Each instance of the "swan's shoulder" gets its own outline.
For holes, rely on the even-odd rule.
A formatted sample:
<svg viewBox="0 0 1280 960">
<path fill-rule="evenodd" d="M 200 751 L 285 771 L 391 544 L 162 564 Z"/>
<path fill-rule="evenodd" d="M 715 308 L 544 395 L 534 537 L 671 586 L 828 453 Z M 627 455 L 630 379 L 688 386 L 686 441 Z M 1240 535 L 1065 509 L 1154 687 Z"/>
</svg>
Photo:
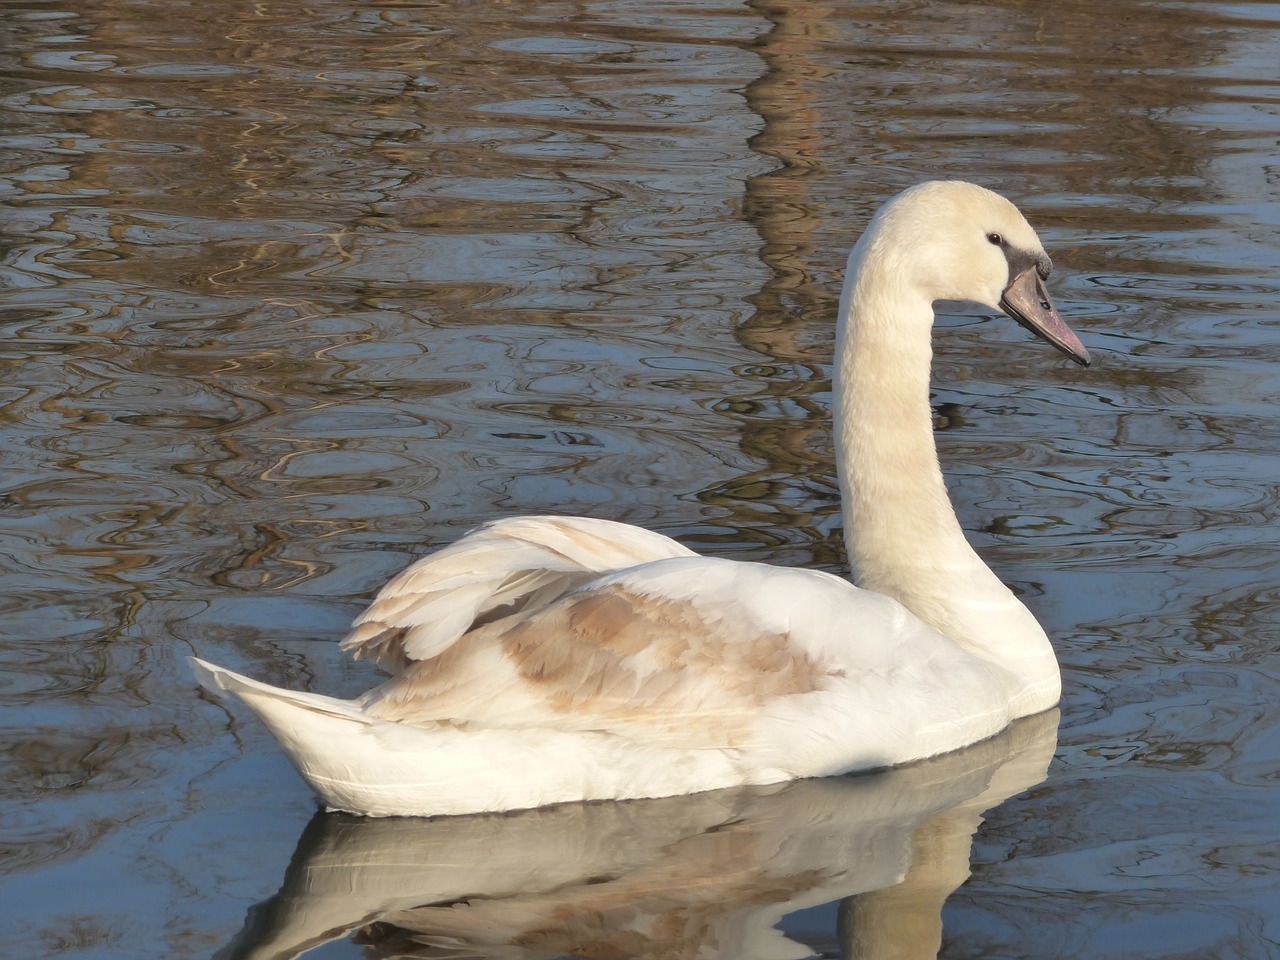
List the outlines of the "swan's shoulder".
<svg viewBox="0 0 1280 960">
<path fill-rule="evenodd" d="M 692 552 L 670 538 L 630 525 L 611 521 L 576 517 L 532 516 L 498 520 L 476 528 L 456 542 L 412 564 L 387 583 L 356 622 L 342 646 L 355 657 L 369 659 L 388 672 L 397 673 L 410 663 L 439 655 L 477 623 L 540 606 L 605 573 L 668 557 L 691 556 Z"/>
<path fill-rule="evenodd" d="M 942 640 L 893 600 L 860 590 L 837 577 L 813 571 L 696 557 L 660 560 L 601 577 L 540 608 L 482 626 L 434 658 L 414 664 L 366 697 L 368 713 L 392 721 L 611 732 L 644 742 L 687 747 L 734 747 L 747 742 L 772 704 L 798 696 L 826 692 L 855 673 L 872 677 L 893 672 L 905 645 Z"/>
</svg>

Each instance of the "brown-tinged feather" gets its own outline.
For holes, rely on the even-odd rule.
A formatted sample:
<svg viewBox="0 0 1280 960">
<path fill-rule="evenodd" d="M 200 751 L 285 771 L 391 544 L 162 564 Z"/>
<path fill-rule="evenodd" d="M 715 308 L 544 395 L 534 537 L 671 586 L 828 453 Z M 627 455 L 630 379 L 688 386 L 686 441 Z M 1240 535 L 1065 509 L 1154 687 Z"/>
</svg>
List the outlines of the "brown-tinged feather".
<svg viewBox="0 0 1280 960">
<path fill-rule="evenodd" d="M 370 714 L 406 723 L 461 721 L 503 725 L 535 711 L 540 722 L 567 729 L 602 730 L 646 740 L 693 740 L 714 747 L 742 742 L 761 705 L 776 698 L 813 692 L 827 674 L 780 633 L 762 633 L 745 618 L 705 615 L 693 602 L 644 595 L 614 583 L 566 596 L 536 613 L 481 626 L 436 658 L 411 664 L 404 673 L 369 695 Z"/>
</svg>

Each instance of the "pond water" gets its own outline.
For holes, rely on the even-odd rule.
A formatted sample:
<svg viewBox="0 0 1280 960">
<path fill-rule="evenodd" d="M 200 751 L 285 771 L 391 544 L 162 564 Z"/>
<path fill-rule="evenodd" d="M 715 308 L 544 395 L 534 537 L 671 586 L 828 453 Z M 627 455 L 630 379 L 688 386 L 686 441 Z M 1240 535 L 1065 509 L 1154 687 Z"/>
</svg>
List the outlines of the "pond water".
<svg viewBox="0 0 1280 960">
<path fill-rule="evenodd" d="M 576 0 L 258 3 L 13 0 L 2 7 L 4 242 L 0 398 L 0 954 L 10 957 L 548 957 L 1280 957 L 1280 533 L 1278 508 L 1280 4 L 987 0 L 949 2 Z M 1024 595 L 1053 638 L 1065 673 L 1062 707 L 982 746 L 902 771 L 775 790 L 422 823 L 316 816 L 316 803 L 256 720 L 200 696 L 184 660 L 195 653 L 279 684 L 351 697 L 377 679 L 336 649 L 346 625 L 388 575 L 483 520 L 527 512 L 577 513 L 641 523 L 712 555 L 843 569 L 828 415 L 833 320 L 844 257 L 872 211 L 903 186 L 934 177 L 971 178 L 1016 199 L 1058 264 L 1050 288 L 1096 360 L 1082 371 L 1005 320 L 956 307 L 939 317 L 934 391 L 941 455 L 962 522 L 995 569 Z"/>
</svg>

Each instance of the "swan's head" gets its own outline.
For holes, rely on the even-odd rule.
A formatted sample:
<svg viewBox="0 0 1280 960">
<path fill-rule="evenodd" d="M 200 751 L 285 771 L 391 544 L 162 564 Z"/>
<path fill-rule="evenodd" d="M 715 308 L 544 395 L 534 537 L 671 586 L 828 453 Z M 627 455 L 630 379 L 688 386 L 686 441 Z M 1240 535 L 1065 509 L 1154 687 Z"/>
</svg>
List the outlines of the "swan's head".
<svg viewBox="0 0 1280 960">
<path fill-rule="evenodd" d="M 1004 312 L 1082 365 L 1089 364 L 1089 353 L 1055 310 L 1044 283 L 1053 266 L 1034 230 L 1012 202 L 978 185 L 955 181 L 932 181 L 913 186 L 887 203 L 876 216 L 864 239 L 870 242 L 867 251 L 892 262 L 895 272 L 931 300 L 969 300 Z"/>
</svg>

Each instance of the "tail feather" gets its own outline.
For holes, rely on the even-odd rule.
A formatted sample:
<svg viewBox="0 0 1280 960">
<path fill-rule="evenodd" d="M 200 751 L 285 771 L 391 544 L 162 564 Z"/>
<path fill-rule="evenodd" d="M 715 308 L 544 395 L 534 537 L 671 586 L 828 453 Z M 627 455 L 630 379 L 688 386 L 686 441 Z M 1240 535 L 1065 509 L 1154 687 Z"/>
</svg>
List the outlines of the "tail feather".
<svg viewBox="0 0 1280 960">
<path fill-rule="evenodd" d="M 191 656 L 189 662 L 198 681 L 205 690 L 221 698 L 230 693 L 242 700 L 270 726 L 270 722 L 262 711 L 277 712 L 269 705 L 275 703 L 286 709 L 293 708 L 361 723 L 367 725 L 371 722 L 354 702 L 312 693 L 288 690 L 246 677 L 233 671 Z"/>
<path fill-rule="evenodd" d="M 221 697 L 233 694 L 261 719 L 296 770 L 330 808 L 371 816 L 471 812 L 477 809 L 505 809 L 536 804 L 521 803 L 518 795 L 530 776 L 512 776 L 507 734 L 463 734 L 451 729 L 433 729 L 382 720 L 364 715 L 358 701 L 346 701 L 317 694 L 281 689 L 192 657 L 191 664 L 202 687 Z M 544 760 L 536 767 L 545 777 L 551 768 Z M 523 742 L 527 735 L 517 732 L 515 739 Z M 494 763 L 492 757 L 503 756 L 504 763 Z"/>
<path fill-rule="evenodd" d="M 413 779 L 409 774 L 416 764 L 412 755 L 423 748 L 426 738 L 421 730 L 391 724 L 363 715 L 358 701 L 346 701 L 318 694 L 281 689 L 196 658 L 189 659 L 201 686 L 218 696 L 234 695 L 261 719 L 293 766 L 330 808 L 375 815 L 393 812 L 384 794 L 401 794 Z"/>
</svg>

